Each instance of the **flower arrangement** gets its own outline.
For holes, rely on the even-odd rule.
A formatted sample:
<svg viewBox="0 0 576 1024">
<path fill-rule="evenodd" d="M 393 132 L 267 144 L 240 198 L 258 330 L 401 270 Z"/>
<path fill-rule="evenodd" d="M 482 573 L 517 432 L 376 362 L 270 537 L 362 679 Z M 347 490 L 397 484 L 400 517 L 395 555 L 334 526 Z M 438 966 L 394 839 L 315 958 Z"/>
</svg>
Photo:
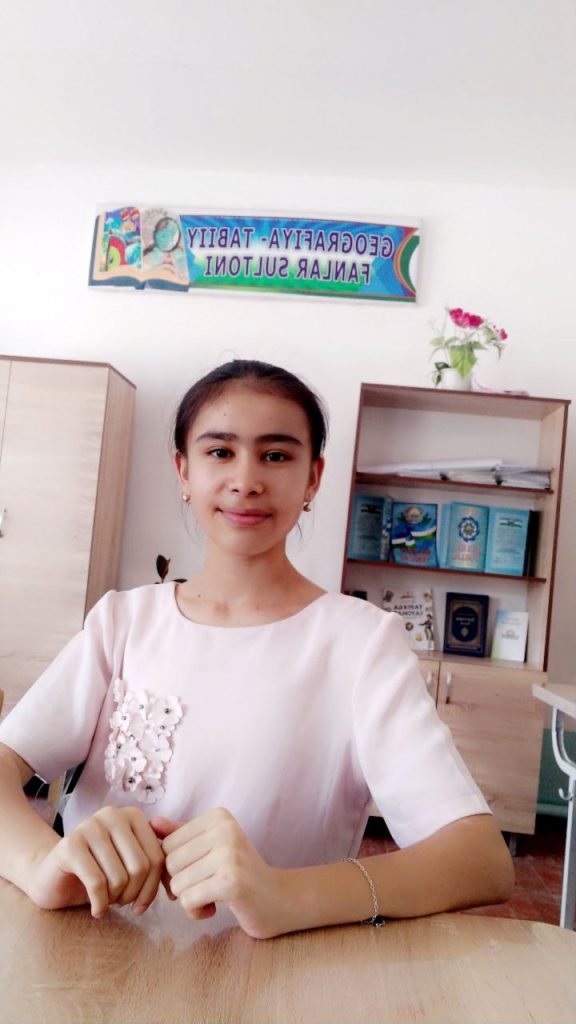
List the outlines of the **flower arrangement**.
<svg viewBox="0 0 576 1024">
<path fill-rule="evenodd" d="M 441 332 L 432 339 L 431 343 L 433 347 L 432 356 L 440 352 L 444 352 L 445 360 L 434 362 L 435 369 L 432 374 L 434 385 L 438 386 L 442 379 L 442 375 L 445 370 L 456 370 L 462 378 L 468 377 L 478 360 L 477 352 L 484 350 L 495 349 L 500 357 L 507 337 L 506 331 L 483 317 L 466 312 L 459 307 L 446 310 L 447 315 Z"/>
</svg>

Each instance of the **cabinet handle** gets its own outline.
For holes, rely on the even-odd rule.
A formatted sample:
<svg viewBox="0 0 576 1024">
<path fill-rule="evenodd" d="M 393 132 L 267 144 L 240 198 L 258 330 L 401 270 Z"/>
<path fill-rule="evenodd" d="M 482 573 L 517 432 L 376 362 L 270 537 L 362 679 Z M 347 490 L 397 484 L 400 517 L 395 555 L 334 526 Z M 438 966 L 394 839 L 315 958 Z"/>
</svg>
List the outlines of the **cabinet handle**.
<svg viewBox="0 0 576 1024">
<path fill-rule="evenodd" d="M 428 693 L 432 694 L 433 678 L 433 674 L 431 670 L 429 670 L 426 676 L 425 684 L 427 689 Z"/>
<path fill-rule="evenodd" d="M 0 537 L 4 536 L 3 535 L 3 532 L 2 527 L 4 519 L 7 513 L 7 511 L 5 508 L 0 510 Z"/>
<path fill-rule="evenodd" d="M 445 703 L 447 704 L 451 703 L 451 696 L 453 677 L 451 672 L 448 672 L 446 679 L 446 690 Z"/>
</svg>

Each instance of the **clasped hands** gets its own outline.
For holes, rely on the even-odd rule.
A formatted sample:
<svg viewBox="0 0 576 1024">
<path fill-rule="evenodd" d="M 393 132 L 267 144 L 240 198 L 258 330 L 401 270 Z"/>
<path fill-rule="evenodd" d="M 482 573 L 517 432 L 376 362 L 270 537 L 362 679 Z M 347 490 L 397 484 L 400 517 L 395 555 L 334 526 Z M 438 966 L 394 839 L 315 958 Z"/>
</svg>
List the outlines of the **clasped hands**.
<svg viewBox="0 0 576 1024">
<path fill-rule="evenodd" d="M 169 897 L 180 902 L 186 913 L 195 920 L 215 915 L 217 903 L 227 904 L 243 929 L 254 938 L 268 938 L 288 930 L 282 920 L 287 898 L 285 887 L 288 872 L 268 866 L 251 844 L 233 816 L 223 808 L 213 809 L 187 823 L 175 822 L 159 817 L 148 821 L 138 808 L 104 807 L 49 849 L 38 855 L 33 866 L 29 896 L 41 907 L 52 909 L 89 903 L 94 918 L 102 917 L 111 905 L 132 905 L 135 915 L 143 914 L 155 899 L 159 886 L 163 884 Z"/>
</svg>

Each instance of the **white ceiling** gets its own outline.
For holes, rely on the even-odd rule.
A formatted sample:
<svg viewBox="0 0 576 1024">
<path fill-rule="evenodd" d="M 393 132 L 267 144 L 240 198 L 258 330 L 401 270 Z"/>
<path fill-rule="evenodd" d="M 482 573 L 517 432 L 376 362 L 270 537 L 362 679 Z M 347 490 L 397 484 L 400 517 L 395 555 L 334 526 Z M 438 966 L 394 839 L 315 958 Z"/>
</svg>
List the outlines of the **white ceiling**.
<svg viewBox="0 0 576 1024">
<path fill-rule="evenodd" d="M 49 161 L 210 170 L 559 186 L 576 186 L 576 0 L 290 0 L 99 0 L 98 4 L 83 0 L 0 0 L 0 163 Z"/>
</svg>

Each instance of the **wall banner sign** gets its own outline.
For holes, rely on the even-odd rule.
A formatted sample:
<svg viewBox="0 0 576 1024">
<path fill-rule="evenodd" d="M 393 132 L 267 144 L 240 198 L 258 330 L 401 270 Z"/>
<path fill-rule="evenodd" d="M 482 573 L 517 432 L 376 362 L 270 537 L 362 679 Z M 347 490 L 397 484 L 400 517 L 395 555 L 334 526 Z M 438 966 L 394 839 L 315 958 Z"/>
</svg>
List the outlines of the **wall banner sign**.
<svg viewBox="0 0 576 1024">
<path fill-rule="evenodd" d="M 160 208 L 126 206 L 100 213 L 96 219 L 89 282 L 93 286 L 109 285 L 187 290 L 197 288 L 255 289 L 262 291 L 322 296 L 415 302 L 415 278 L 419 243 L 418 227 L 346 221 L 257 216 L 223 216 L 183 214 Z"/>
</svg>

